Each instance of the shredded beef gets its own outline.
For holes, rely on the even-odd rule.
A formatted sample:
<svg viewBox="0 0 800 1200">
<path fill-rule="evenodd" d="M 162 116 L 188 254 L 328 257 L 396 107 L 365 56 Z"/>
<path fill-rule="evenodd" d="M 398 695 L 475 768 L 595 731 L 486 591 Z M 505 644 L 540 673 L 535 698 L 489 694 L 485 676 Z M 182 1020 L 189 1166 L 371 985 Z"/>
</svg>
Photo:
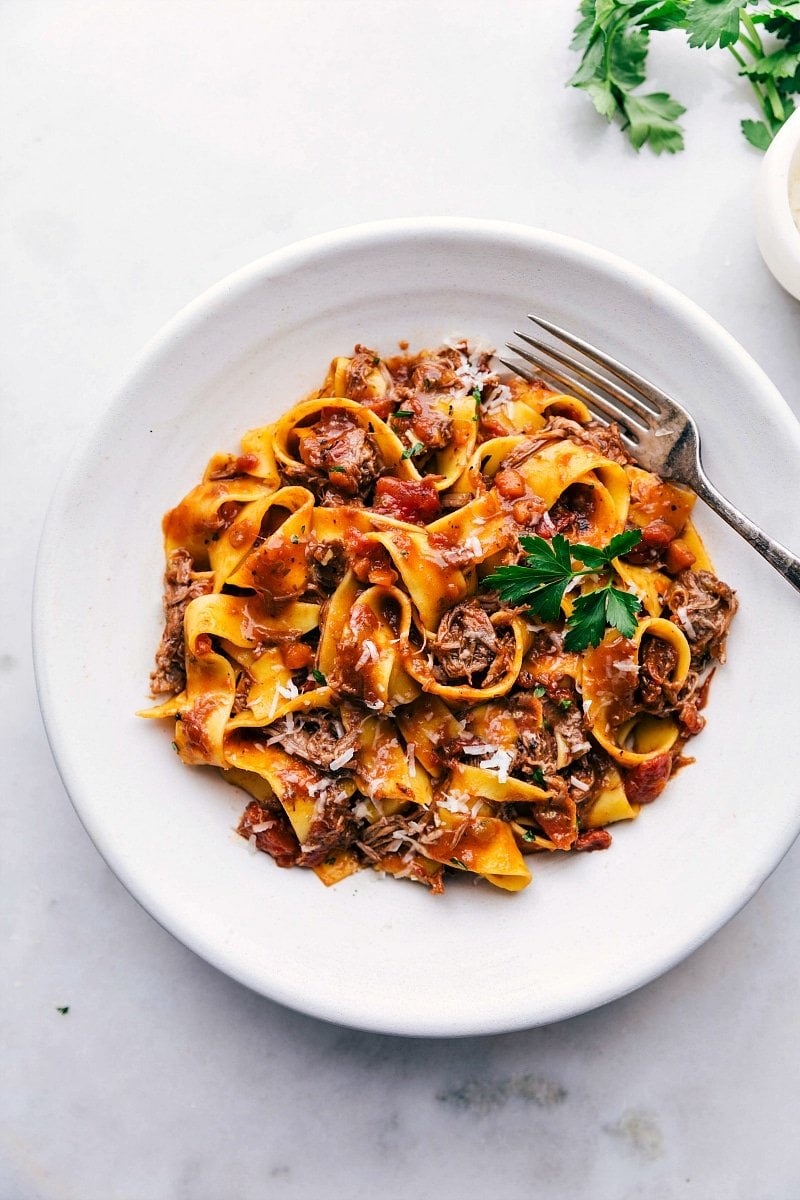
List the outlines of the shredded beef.
<svg viewBox="0 0 800 1200">
<path fill-rule="evenodd" d="M 537 435 L 525 438 L 503 459 L 500 465 L 500 469 L 515 469 L 521 465 L 549 440 L 554 440 L 554 437 L 545 436 Z"/>
<path fill-rule="evenodd" d="M 176 694 L 182 691 L 186 683 L 184 633 L 184 616 L 188 603 L 198 596 L 209 593 L 212 587 L 212 580 L 208 574 L 198 575 L 193 571 L 193 563 L 190 554 L 185 549 L 177 549 L 172 552 L 168 560 L 164 578 L 164 601 L 165 625 L 160 644 L 156 653 L 156 667 L 151 676 L 151 693 L 155 696 L 166 693 Z"/>
<path fill-rule="evenodd" d="M 270 855 L 279 867 L 287 868 L 297 865 L 300 855 L 299 843 L 284 810 L 277 800 L 259 802 L 254 801 L 248 804 L 238 826 L 238 832 L 247 839 L 254 837 L 256 848 Z"/>
<path fill-rule="evenodd" d="M 456 372 L 464 364 L 460 352 L 446 346 L 426 357 L 418 360 L 411 374 L 410 384 L 417 392 L 444 391 L 457 389 L 463 386 L 463 382 Z"/>
<path fill-rule="evenodd" d="M 666 604 L 676 621 L 684 630 L 691 646 L 693 665 L 701 665 L 714 658 L 722 664 L 725 660 L 725 641 L 729 626 L 738 606 L 735 595 L 731 588 L 709 571 L 694 571 L 689 569 L 681 572 L 666 593 Z"/>
<path fill-rule="evenodd" d="M 556 741 L 552 732 L 544 729 L 526 728 L 524 726 L 519 729 L 516 751 L 512 767 L 513 774 L 524 779 L 530 779 L 541 776 L 539 783 L 542 787 L 542 780 L 554 774 L 556 769 L 557 751 Z"/>
<path fill-rule="evenodd" d="M 540 536 L 551 538 L 557 533 L 568 534 L 575 538 L 585 536 L 591 529 L 595 506 L 594 492 L 591 486 L 580 484 L 572 484 L 562 494 L 550 510 L 541 517 L 537 530 Z"/>
<path fill-rule="evenodd" d="M 545 704 L 545 717 L 552 730 L 559 748 L 562 765 L 569 765 L 573 760 L 578 759 L 589 751 L 581 704 L 572 701 L 567 708 L 559 704 Z"/>
<path fill-rule="evenodd" d="M 666 709 L 675 705 L 679 690 L 670 680 L 678 660 L 678 653 L 672 645 L 661 638 L 645 635 L 642 641 L 639 658 L 640 664 L 639 691 L 642 704 L 648 711 L 662 712 Z"/>
<path fill-rule="evenodd" d="M 361 829 L 357 845 L 367 859 L 374 862 L 390 854 L 406 852 L 416 846 L 417 841 L 433 829 L 433 812 L 420 806 L 416 806 L 405 813 L 398 813 L 388 817 L 384 817 Z"/>
<path fill-rule="evenodd" d="M 306 557 L 309 568 L 309 580 L 311 588 L 327 596 L 333 593 L 343 578 L 347 564 L 344 544 L 338 540 L 321 543 L 313 539 L 306 544 Z"/>
<path fill-rule="evenodd" d="M 300 456 L 306 467 L 317 475 L 308 482 L 317 482 L 320 478 L 324 479 L 328 488 L 348 497 L 364 496 L 376 479 L 382 467 L 377 445 L 373 436 L 352 418 L 348 412 L 327 408 L 300 444 Z"/>
<path fill-rule="evenodd" d="M 315 814 L 306 839 L 301 846 L 302 852 L 297 865 L 312 867 L 318 865 L 330 854 L 352 845 L 358 834 L 358 826 L 351 810 L 351 799 L 337 787 L 332 787 L 320 793 L 315 810 Z"/>
<path fill-rule="evenodd" d="M 634 461 L 622 444 L 620 429 L 616 423 L 606 424 L 595 419 L 583 425 L 571 419 L 557 416 L 550 419 L 546 426 L 547 431 L 556 431 L 559 436 L 566 437 L 581 444 L 588 445 L 595 449 L 605 457 L 622 465 L 627 465 Z"/>
<path fill-rule="evenodd" d="M 285 752 L 299 757 L 329 772 L 331 762 L 337 759 L 349 749 L 355 749 L 359 740 L 359 730 L 355 729 L 345 735 L 341 725 L 328 710 L 318 709 L 302 716 L 294 714 L 291 731 L 287 729 L 285 721 L 270 728 L 276 733 L 283 733 L 281 744 Z"/>
<path fill-rule="evenodd" d="M 450 444 L 453 431 L 453 422 L 450 416 L 440 411 L 431 396 L 423 392 L 415 395 L 408 404 L 414 415 L 411 424 L 411 429 L 415 437 L 429 449 L 443 448 Z"/>
<path fill-rule="evenodd" d="M 501 649 L 496 632 L 489 618 L 476 600 L 472 599 L 457 604 L 442 616 L 432 649 L 438 663 L 448 680 L 467 680 L 471 686 L 475 678 L 489 671 Z"/>
<path fill-rule="evenodd" d="M 392 395 L 394 382 L 390 373 L 375 351 L 357 343 L 346 374 L 345 391 L 346 396 L 359 402 L 385 420 L 393 407 Z"/>
</svg>

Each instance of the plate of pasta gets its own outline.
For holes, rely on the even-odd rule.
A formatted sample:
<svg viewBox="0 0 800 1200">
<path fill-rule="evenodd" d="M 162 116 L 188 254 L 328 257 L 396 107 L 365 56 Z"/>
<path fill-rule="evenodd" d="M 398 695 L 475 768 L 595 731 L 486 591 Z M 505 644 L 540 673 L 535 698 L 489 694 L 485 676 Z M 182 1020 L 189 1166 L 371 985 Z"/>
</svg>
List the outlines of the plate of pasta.
<svg viewBox="0 0 800 1200">
<path fill-rule="evenodd" d="M 267 996 L 329 1020 L 404 1035 L 459 1035 L 510 1030 L 581 1013 L 650 981 L 702 943 L 747 900 L 787 849 L 800 827 L 799 762 L 786 695 L 800 666 L 791 628 L 794 594 L 683 487 L 646 471 L 579 397 L 508 372 L 494 352 L 533 303 L 649 373 L 690 406 L 704 433 L 709 467 L 732 498 L 790 545 L 799 536 L 781 499 L 798 485 L 798 426 L 772 385 L 733 340 L 681 295 L 626 263 L 567 238 L 497 222 L 389 221 L 323 236 L 273 254 L 222 282 L 178 316 L 142 354 L 108 411 L 77 452 L 53 501 L 40 550 L 35 607 L 36 674 L 48 735 L 68 791 L 92 838 L 129 890 L 166 928 L 220 969 Z M 745 440 L 736 423 L 758 415 Z"/>
</svg>

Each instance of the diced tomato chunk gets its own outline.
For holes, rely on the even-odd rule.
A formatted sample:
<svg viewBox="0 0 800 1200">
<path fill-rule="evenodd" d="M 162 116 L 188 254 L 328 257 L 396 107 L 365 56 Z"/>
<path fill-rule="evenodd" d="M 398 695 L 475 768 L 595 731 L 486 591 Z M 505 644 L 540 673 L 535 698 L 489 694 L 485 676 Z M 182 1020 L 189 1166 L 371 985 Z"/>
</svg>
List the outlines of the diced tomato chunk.
<svg viewBox="0 0 800 1200">
<path fill-rule="evenodd" d="M 441 509 L 438 493 L 432 480 L 427 478 L 418 481 L 400 479 L 389 476 L 378 479 L 375 491 L 374 510 L 402 521 L 422 525 L 428 524 L 440 515 Z"/>
<path fill-rule="evenodd" d="M 656 519 L 647 524 L 642 531 L 642 541 L 644 545 L 651 547 L 664 548 L 672 542 L 675 536 L 675 532 L 671 525 L 661 519 Z"/>
<path fill-rule="evenodd" d="M 671 774 L 672 762 L 671 754 L 665 752 L 632 768 L 625 772 L 624 787 L 627 798 L 631 804 L 645 804 L 653 802 L 663 790 Z"/>
<path fill-rule="evenodd" d="M 673 574 L 677 574 L 681 571 L 692 565 L 695 561 L 695 556 L 681 539 L 677 539 L 669 545 L 665 557 L 665 564 L 668 571 Z"/>
</svg>

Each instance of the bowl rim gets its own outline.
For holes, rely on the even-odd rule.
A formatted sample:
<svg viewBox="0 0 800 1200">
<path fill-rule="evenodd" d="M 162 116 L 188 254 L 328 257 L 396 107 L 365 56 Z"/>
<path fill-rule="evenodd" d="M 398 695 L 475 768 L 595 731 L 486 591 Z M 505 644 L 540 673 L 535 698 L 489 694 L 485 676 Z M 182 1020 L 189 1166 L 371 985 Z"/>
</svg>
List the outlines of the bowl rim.
<svg viewBox="0 0 800 1200">
<path fill-rule="evenodd" d="M 796 298 L 800 300 L 800 230 L 792 214 L 789 188 L 792 171 L 800 171 L 800 108 L 789 117 L 768 148 L 760 167 L 755 195 L 756 239 L 764 262 L 782 287 Z M 774 245 L 774 241 L 779 243 L 780 250 Z"/>
<path fill-rule="evenodd" d="M 322 1019 L 370 1031 L 411 1036 L 472 1036 L 507 1032 L 563 1019 L 591 1010 L 637 989 L 674 967 L 732 918 L 750 899 L 787 853 L 800 830 L 794 827 L 769 859 L 749 876 L 732 906 L 710 915 L 675 952 L 648 963 L 621 985 L 613 979 L 572 1003 L 537 1016 L 532 1013 L 449 1021 L 446 1029 L 436 1017 L 424 1028 L 417 1019 L 407 1026 L 343 1013 L 340 1006 L 313 998 L 307 1001 L 281 984 L 267 988 L 258 970 L 228 954 L 225 947 L 215 946 L 162 908 L 158 896 L 142 895 L 138 877 L 132 877 L 120 848 L 91 820 L 90 806 L 81 803 L 82 786 L 53 715 L 53 682 L 45 653 L 45 586 L 51 541 L 56 535 L 52 515 L 70 488 L 86 446 L 123 402 L 138 376 L 168 350 L 172 342 L 189 334 L 256 284 L 302 268 L 305 261 L 363 246 L 431 237 L 502 240 L 533 249 L 543 245 L 602 268 L 639 290 L 649 290 L 709 334 L 736 359 L 744 375 L 758 380 L 760 393 L 800 455 L 800 425 L 778 389 L 733 336 L 680 290 L 614 253 L 571 236 L 518 223 L 465 217 L 413 217 L 381 220 L 326 231 L 276 249 L 226 275 L 178 311 L 140 350 L 105 404 L 83 430 L 68 457 L 50 502 L 40 537 L 33 591 L 33 654 L 36 685 L 46 735 L 70 801 L 92 841 L 127 891 L 164 929 L 212 965 L 264 996 Z"/>
</svg>

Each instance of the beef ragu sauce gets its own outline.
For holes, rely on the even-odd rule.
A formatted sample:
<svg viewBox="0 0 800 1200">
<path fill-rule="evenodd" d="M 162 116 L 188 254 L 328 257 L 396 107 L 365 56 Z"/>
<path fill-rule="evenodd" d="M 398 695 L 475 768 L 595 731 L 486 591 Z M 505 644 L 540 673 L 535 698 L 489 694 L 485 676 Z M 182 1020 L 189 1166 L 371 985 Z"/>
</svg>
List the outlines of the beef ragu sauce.
<svg viewBox="0 0 800 1200">
<path fill-rule="evenodd" d="M 175 719 L 175 749 L 188 764 L 209 763 L 251 795 L 238 832 L 282 867 L 309 866 L 328 885 L 365 866 L 423 883 L 438 893 L 453 872 L 471 872 L 508 891 L 529 883 L 529 855 L 606 849 L 612 841 L 607 826 L 633 817 L 658 796 L 684 758 L 685 743 L 702 729 L 711 673 L 721 660 L 737 600 L 715 575 L 690 519 L 694 496 L 641 469 L 630 459 L 615 427 L 597 423 L 577 398 L 556 394 L 544 384 L 497 376 L 489 349 L 456 340 L 437 349 L 387 356 L 362 345 L 332 362 L 321 388 L 270 425 L 243 435 L 241 454 L 215 454 L 201 482 L 164 518 L 166 623 L 151 688 L 164 702 L 144 715 Z M 525 538 L 562 538 L 600 548 L 623 530 L 639 530 L 642 538 L 623 558 L 566 592 L 558 620 L 542 621 L 522 602 L 510 605 L 482 581 L 500 566 L 527 562 Z M 570 651 L 563 645 L 576 596 L 611 579 L 642 602 L 633 637 L 610 629 L 595 646 Z"/>
</svg>

